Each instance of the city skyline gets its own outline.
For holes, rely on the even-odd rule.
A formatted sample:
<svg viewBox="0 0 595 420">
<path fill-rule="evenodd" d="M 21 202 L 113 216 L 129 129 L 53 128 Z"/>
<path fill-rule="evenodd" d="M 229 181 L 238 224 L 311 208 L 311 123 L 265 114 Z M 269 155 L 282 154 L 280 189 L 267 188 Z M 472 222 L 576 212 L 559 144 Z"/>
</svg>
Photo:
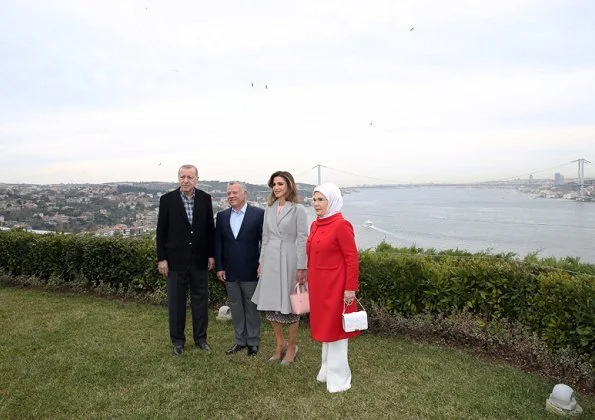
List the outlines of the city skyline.
<svg viewBox="0 0 595 420">
<path fill-rule="evenodd" d="M 576 158 L 595 162 L 595 55 L 592 51 L 595 29 L 588 18 L 595 13 L 595 4 L 587 0 L 509 1 L 362 1 L 289 3 L 176 1 L 167 3 L 147 0 L 125 2 L 76 3 L 64 0 L 49 0 L 40 4 L 10 3 L 0 17 L 0 53 L 5 59 L 0 72 L 0 183 L 37 183 L 174 182 L 179 165 L 196 164 L 201 180 L 239 180 L 262 185 L 276 169 L 290 170 L 299 182 L 316 184 L 316 164 L 324 165 L 323 180 L 343 185 L 358 183 L 458 183 L 503 180 L 534 173 L 535 178 L 552 178 L 557 171 L 567 179 L 576 177 Z M 595 178 L 595 163 L 585 165 L 585 177 Z"/>
</svg>

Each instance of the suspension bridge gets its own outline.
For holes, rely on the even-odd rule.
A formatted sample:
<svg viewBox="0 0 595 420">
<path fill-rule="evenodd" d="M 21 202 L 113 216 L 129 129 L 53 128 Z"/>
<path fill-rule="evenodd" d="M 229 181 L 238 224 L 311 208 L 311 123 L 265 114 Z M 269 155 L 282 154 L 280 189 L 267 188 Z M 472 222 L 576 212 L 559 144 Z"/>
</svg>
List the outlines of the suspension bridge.
<svg viewBox="0 0 595 420">
<path fill-rule="evenodd" d="M 317 185 L 324 182 L 333 182 L 343 187 L 359 188 L 366 187 L 430 186 L 488 186 L 492 187 L 529 186 L 545 182 L 551 182 L 560 185 L 567 185 L 576 186 L 578 192 L 583 196 L 586 187 L 595 184 L 595 168 L 590 168 L 592 173 L 585 175 L 586 165 L 592 163 L 583 157 L 572 161 L 563 163 L 555 166 L 532 171 L 525 173 L 497 179 L 470 182 L 452 183 L 418 182 L 390 179 L 361 174 L 336 168 L 321 164 L 303 170 L 294 174 L 297 183 L 301 183 Z M 570 174 L 574 166 L 577 171 L 575 176 L 564 177 L 563 173 Z"/>
</svg>

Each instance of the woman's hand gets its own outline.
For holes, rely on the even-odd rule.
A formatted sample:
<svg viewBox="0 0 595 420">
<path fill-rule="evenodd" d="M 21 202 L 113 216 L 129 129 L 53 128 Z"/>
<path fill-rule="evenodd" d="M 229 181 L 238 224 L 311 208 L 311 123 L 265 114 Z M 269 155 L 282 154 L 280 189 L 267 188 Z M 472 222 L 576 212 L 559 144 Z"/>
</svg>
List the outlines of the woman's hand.
<svg viewBox="0 0 595 420">
<path fill-rule="evenodd" d="M 344 300 L 345 304 L 350 305 L 355 299 L 355 291 L 351 291 L 348 290 L 344 291 Z"/>
<path fill-rule="evenodd" d="M 305 283 L 307 279 L 307 270 L 305 269 L 298 269 L 297 272 L 297 283 L 301 285 Z"/>
</svg>

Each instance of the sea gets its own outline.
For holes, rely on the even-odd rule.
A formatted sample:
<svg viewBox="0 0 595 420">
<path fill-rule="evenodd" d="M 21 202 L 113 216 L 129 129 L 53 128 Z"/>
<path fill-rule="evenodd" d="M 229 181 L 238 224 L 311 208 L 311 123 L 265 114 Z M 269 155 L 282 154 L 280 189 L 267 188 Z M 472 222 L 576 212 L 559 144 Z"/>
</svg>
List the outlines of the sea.
<svg viewBox="0 0 595 420">
<path fill-rule="evenodd" d="M 344 195 L 343 214 L 354 226 L 357 245 L 359 249 L 375 248 L 382 240 L 398 247 L 408 247 L 414 245 L 419 248 L 440 250 L 453 249 L 466 250 L 472 252 L 513 253 L 522 258 L 531 253 L 537 253 L 538 257 L 579 257 L 582 262 L 595 264 L 595 203 L 561 199 L 541 198 L 513 189 L 441 186 L 412 186 L 408 187 L 365 188 L 348 190 Z M 313 208 L 308 208 L 310 221 L 315 219 Z"/>
</svg>

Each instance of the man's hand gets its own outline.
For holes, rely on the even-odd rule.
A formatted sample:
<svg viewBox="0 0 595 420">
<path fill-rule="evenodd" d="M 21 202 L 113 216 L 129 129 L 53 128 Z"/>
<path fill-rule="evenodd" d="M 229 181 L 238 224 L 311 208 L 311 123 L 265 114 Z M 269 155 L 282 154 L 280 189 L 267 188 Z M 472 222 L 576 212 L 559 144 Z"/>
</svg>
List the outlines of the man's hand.
<svg viewBox="0 0 595 420">
<path fill-rule="evenodd" d="M 159 273 L 165 277 L 167 277 L 169 271 L 168 264 L 167 260 L 163 260 L 158 262 L 158 266 L 157 266 Z"/>
<path fill-rule="evenodd" d="M 226 277 L 225 270 L 220 270 L 219 272 L 218 270 L 216 274 L 218 279 L 219 280 L 224 283 L 226 279 Z"/>
<path fill-rule="evenodd" d="M 215 258 L 213 257 L 209 257 L 208 260 L 208 270 L 210 270 L 214 269 L 215 265 Z"/>
</svg>

